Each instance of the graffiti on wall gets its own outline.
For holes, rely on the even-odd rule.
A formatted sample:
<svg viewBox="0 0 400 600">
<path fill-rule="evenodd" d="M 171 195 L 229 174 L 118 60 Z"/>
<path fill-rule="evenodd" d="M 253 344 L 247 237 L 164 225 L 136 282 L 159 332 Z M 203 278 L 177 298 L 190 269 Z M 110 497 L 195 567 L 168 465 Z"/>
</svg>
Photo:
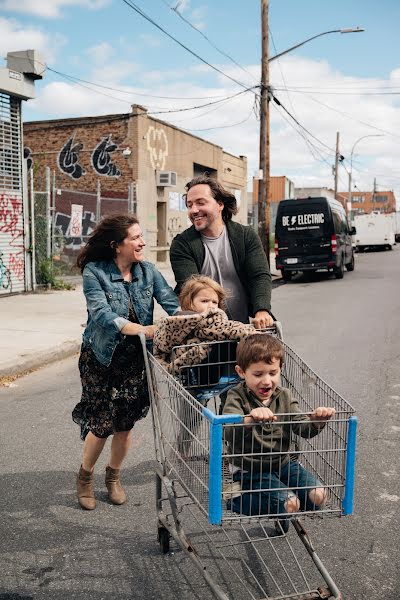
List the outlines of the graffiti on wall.
<svg viewBox="0 0 400 600">
<path fill-rule="evenodd" d="M 5 266 L 3 259 L 3 254 L 4 253 L 0 252 L 0 287 L 10 292 L 12 291 L 12 284 L 11 273 L 9 269 Z"/>
<path fill-rule="evenodd" d="M 85 242 L 85 238 L 92 232 L 96 225 L 94 212 L 89 211 L 85 211 L 82 220 L 82 231 L 81 236 L 73 237 L 71 234 L 71 214 L 67 214 L 59 212 L 55 213 L 54 223 L 55 227 L 60 231 L 64 239 L 63 248 L 73 250 L 79 250 Z"/>
<path fill-rule="evenodd" d="M 168 140 L 164 129 L 151 126 L 148 130 L 146 135 L 147 141 L 147 147 L 149 154 L 152 167 L 157 170 L 165 170 L 166 161 L 168 154 Z"/>
<path fill-rule="evenodd" d="M 112 139 L 112 134 L 105 135 L 94 149 L 91 155 L 91 164 L 96 173 L 103 176 L 116 178 L 121 176 L 122 172 L 113 161 L 111 154 L 117 150 L 119 146 Z M 57 156 L 57 165 L 60 171 L 75 180 L 78 180 L 86 174 L 84 167 L 80 163 L 80 154 L 84 149 L 84 144 L 81 142 L 75 142 L 75 133 L 65 142 Z M 30 151 L 29 147 L 24 150 Z M 28 153 L 27 157 L 29 161 Z"/>
<path fill-rule="evenodd" d="M 24 147 L 23 152 L 23 156 L 26 161 L 27 171 L 28 171 L 32 168 L 33 162 L 32 156 L 32 152 L 31 148 L 27 147 Z"/>
<path fill-rule="evenodd" d="M 168 219 L 167 228 L 168 236 L 167 243 L 170 245 L 175 236 L 182 231 L 183 227 L 181 220 L 177 217 L 171 217 Z"/>
<path fill-rule="evenodd" d="M 112 133 L 102 138 L 101 142 L 94 149 L 91 157 L 93 169 L 100 175 L 110 177 L 121 177 L 121 171 L 112 160 L 111 153 L 118 149 L 118 145 L 111 141 Z"/>
<path fill-rule="evenodd" d="M 24 276 L 24 257 L 22 207 L 22 198 L 5 193 L 0 193 L 0 239 L 5 240 L 3 250 L 0 254 L 0 286 L 10 293 L 13 279 L 23 282 Z M 4 247 L 7 247 L 7 254 L 4 253 Z"/>
<path fill-rule="evenodd" d="M 64 145 L 61 149 L 57 157 L 57 164 L 60 170 L 71 178 L 76 180 L 81 178 L 85 174 L 85 170 L 79 163 L 79 154 L 83 148 L 83 144 L 79 142 L 75 144 L 75 134 L 73 134 Z"/>
</svg>

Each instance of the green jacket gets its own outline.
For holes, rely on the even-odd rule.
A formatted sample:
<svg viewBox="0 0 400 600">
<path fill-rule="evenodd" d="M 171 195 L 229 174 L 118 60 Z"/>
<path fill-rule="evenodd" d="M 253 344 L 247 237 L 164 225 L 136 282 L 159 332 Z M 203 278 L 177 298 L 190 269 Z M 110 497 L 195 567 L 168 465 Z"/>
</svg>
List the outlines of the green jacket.
<svg viewBox="0 0 400 600">
<path fill-rule="evenodd" d="M 291 414 L 287 417 L 281 417 L 285 424 L 279 425 L 279 416 L 278 422 L 247 426 L 225 426 L 225 439 L 228 443 L 230 453 L 238 455 L 229 458 L 229 461 L 242 470 L 260 472 L 278 468 L 289 462 L 292 434 L 307 438 L 317 436 L 324 426 L 323 422 L 317 426 L 313 423 L 307 422 L 307 418 L 301 411 L 297 401 L 292 395 L 289 389 L 277 387 L 272 397 L 268 407 L 276 415 Z M 231 389 L 228 393 L 222 414 L 230 414 L 249 415 L 252 409 L 263 405 L 243 382 Z"/>
<path fill-rule="evenodd" d="M 266 257 L 257 233 L 250 227 L 229 220 L 226 225 L 235 268 L 242 285 L 247 292 L 247 299 L 249 310 L 249 315 L 254 317 L 255 313 L 260 310 L 271 310 L 271 277 Z M 191 275 L 200 274 L 205 256 L 205 252 L 200 233 L 192 226 L 173 238 L 170 250 L 170 259 L 176 282 L 175 293 L 179 294 L 183 284 Z"/>
</svg>

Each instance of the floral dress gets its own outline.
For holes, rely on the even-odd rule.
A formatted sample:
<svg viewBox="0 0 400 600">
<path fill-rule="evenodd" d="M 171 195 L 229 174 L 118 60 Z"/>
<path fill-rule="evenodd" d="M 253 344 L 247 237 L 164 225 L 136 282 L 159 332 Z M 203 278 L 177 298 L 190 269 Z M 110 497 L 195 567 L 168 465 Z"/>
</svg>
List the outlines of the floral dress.
<svg viewBox="0 0 400 600">
<path fill-rule="evenodd" d="M 79 361 L 79 368 L 82 386 L 82 395 L 81 400 L 73 409 L 72 418 L 81 428 L 81 438 L 84 439 L 90 430 L 98 438 L 105 438 L 117 432 L 131 430 L 136 422 L 147 415 L 149 408 L 149 400 L 142 347 L 138 336 L 129 335 L 123 338 L 116 348 L 110 366 L 105 366 L 97 360 L 90 346 L 86 344 L 82 345 Z M 139 322 L 130 302 L 129 315 L 129 320 L 135 323 Z"/>
</svg>

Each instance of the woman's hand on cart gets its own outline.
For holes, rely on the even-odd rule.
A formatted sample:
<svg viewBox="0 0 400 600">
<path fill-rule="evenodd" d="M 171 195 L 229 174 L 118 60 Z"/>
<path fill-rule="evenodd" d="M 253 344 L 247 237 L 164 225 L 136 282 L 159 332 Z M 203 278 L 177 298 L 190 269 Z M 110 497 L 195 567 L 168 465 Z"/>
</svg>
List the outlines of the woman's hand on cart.
<svg viewBox="0 0 400 600">
<path fill-rule="evenodd" d="M 145 335 L 146 339 L 152 339 L 154 336 L 157 326 L 155 325 L 150 325 L 146 326 L 143 326 L 142 331 L 143 334 Z"/>
</svg>

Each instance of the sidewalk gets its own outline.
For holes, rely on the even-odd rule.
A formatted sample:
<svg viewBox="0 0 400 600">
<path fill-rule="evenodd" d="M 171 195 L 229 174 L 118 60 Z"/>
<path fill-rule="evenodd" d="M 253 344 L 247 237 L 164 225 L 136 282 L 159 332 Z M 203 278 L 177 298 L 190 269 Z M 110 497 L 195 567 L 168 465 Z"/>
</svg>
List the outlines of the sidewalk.
<svg viewBox="0 0 400 600">
<path fill-rule="evenodd" d="M 73 355 L 79 351 L 83 331 L 86 320 L 86 308 L 84 296 L 82 290 L 81 278 L 78 276 L 73 278 L 65 278 L 76 284 L 75 290 L 65 291 L 51 291 L 0 297 L 0 386 L 1 379 L 12 378 L 32 369 L 36 369 L 48 363 Z M 170 285 L 174 288 L 174 280 L 171 268 L 162 267 L 160 270 Z M 165 313 L 156 303 L 155 314 L 155 320 Z M 273 280 L 277 278 L 278 274 L 274 269 L 275 260 L 271 254 L 271 260 Z"/>
</svg>

